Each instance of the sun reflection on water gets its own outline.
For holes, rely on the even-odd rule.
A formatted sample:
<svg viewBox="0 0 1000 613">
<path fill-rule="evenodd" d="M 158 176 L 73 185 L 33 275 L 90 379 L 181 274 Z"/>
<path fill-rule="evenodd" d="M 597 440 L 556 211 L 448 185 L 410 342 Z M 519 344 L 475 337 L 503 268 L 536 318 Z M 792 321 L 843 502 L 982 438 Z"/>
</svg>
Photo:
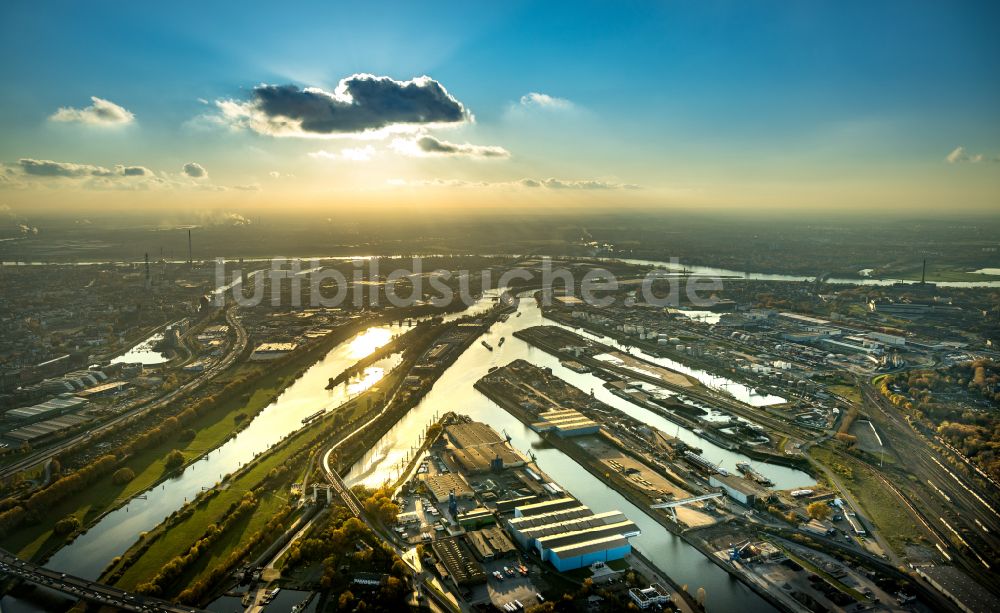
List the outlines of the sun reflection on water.
<svg viewBox="0 0 1000 613">
<path fill-rule="evenodd" d="M 351 358 L 358 359 L 368 356 L 377 349 L 383 346 L 392 339 L 392 333 L 389 328 L 379 327 L 373 327 L 358 336 L 351 341 L 349 349 Z"/>
</svg>

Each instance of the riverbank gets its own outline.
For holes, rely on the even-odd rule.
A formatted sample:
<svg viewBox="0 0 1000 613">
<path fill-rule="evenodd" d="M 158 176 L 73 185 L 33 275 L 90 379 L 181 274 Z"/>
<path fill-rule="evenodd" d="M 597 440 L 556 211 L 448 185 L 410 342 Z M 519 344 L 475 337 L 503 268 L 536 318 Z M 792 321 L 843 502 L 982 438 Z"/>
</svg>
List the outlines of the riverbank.
<svg viewBox="0 0 1000 613">
<path fill-rule="evenodd" d="M 608 473 L 584 450 L 570 439 L 566 439 L 550 433 L 545 433 L 540 436 L 548 444 L 557 449 L 614 490 L 624 498 L 641 510 L 658 524 L 682 540 L 756 593 L 773 606 L 783 611 L 787 610 L 780 602 L 752 582 L 719 563 L 705 542 L 691 537 L 693 530 L 685 530 L 669 519 L 665 514 L 653 512 L 649 507 L 654 501 L 650 498 L 621 483 L 618 479 L 610 478 Z M 474 387 L 528 427 L 537 420 L 517 404 L 505 396 L 493 393 L 488 387 L 477 382 Z M 654 566 L 667 576 L 665 569 Z"/>
</svg>

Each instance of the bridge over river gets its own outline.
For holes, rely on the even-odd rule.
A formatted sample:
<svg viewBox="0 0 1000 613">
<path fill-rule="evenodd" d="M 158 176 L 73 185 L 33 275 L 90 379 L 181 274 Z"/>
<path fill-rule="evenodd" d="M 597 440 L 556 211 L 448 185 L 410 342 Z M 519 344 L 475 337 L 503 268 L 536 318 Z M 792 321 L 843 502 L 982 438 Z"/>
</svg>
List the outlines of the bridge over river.
<svg viewBox="0 0 1000 613">
<path fill-rule="evenodd" d="M 23 560 L 9 552 L 0 549 L 0 575 L 9 575 L 37 585 L 61 592 L 75 598 L 113 607 L 120 610 L 142 612 L 199 613 L 203 610 L 192 607 L 183 606 L 143 595 L 133 594 L 117 588 L 45 568 Z"/>
</svg>

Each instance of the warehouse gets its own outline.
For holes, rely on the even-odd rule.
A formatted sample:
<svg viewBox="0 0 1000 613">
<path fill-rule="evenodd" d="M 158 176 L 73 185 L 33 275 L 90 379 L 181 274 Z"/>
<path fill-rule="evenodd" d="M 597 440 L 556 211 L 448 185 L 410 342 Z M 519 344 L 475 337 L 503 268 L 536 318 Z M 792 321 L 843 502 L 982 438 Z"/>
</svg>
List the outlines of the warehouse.
<svg viewBox="0 0 1000 613">
<path fill-rule="evenodd" d="M 528 530 L 570 520 L 594 515 L 586 505 L 571 508 L 540 515 L 511 519 L 508 523 L 511 533 L 521 547 L 527 549 L 532 545 Z"/>
<path fill-rule="evenodd" d="M 549 560 L 552 551 L 571 545 L 589 542 L 614 536 L 626 538 L 639 535 L 640 531 L 637 525 L 629 520 L 619 522 L 588 527 L 584 529 L 547 535 L 537 538 L 536 541 L 540 556 L 544 560 Z"/>
<path fill-rule="evenodd" d="M 594 515 L 586 506 L 579 509 L 586 509 L 585 513 L 573 513 L 570 517 L 569 513 L 553 513 L 526 519 L 540 519 L 541 521 L 529 524 L 517 524 L 511 523 L 511 530 L 518 542 L 525 548 L 533 547 L 539 549 L 538 540 L 544 537 L 578 531 L 613 523 L 618 523 L 626 520 L 625 516 L 619 511 L 611 511 Z"/>
<path fill-rule="evenodd" d="M 291 342 L 286 343 L 262 343 L 254 350 L 250 357 L 250 361 L 266 361 L 278 359 L 297 349 L 297 343 Z"/>
<path fill-rule="evenodd" d="M 488 561 L 509 556 L 515 552 L 515 545 L 499 527 L 493 527 L 466 533 L 466 537 L 473 552 L 480 561 Z"/>
<path fill-rule="evenodd" d="M 523 466 L 527 460 L 513 449 L 488 425 L 478 422 L 449 425 L 444 431 L 454 447 L 450 452 L 451 459 L 460 469 L 468 474 L 475 474 Z"/>
<path fill-rule="evenodd" d="M 425 477 L 423 483 L 433 497 L 438 503 L 448 502 L 450 493 L 454 492 L 457 498 L 472 499 L 474 496 L 474 492 L 463 477 L 459 474 L 455 473 L 448 473 Z"/>
<path fill-rule="evenodd" d="M 601 426 L 574 409 L 553 409 L 539 414 L 540 421 L 534 423 L 531 427 L 538 432 L 554 431 L 559 437 L 570 437 L 597 433 Z"/>
<path fill-rule="evenodd" d="M 742 478 L 734 475 L 713 474 L 709 478 L 710 486 L 722 488 L 729 497 L 745 505 L 752 505 L 760 497 L 766 498 L 767 494 L 748 480 Z"/>
<path fill-rule="evenodd" d="M 8 420 L 28 423 L 58 416 L 80 407 L 86 403 L 85 399 L 66 394 L 42 403 L 27 407 L 19 408 L 8 411 L 4 416 Z"/>
<path fill-rule="evenodd" d="M 456 518 L 460 526 L 465 529 L 475 529 L 487 525 L 492 524 L 496 522 L 496 518 L 489 509 L 482 507 L 478 507 L 462 513 L 461 511 Z"/>
<path fill-rule="evenodd" d="M 575 499 L 568 497 L 547 500 L 515 508 L 515 518 L 528 517 L 579 506 L 580 503 Z"/>
<path fill-rule="evenodd" d="M 631 552 L 631 547 L 627 539 L 621 536 L 608 536 L 602 538 L 558 547 L 551 550 L 549 556 L 549 560 L 558 571 L 563 572 L 585 567 L 597 562 L 606 562 L 623 558 Z"/>
<path fill-rule="evenodd" d="M 5 433 L 5 437 L 15 441 L 36 444 L 55 436 L 66 430 L 73 428 L 91 420 L 87 417 L 76 415 L 65 415 L 27 425 Z"/>
<path fill-rule="evenodd" d="M 431 546 L 435 554 L 444 566 L 453 582 L 458 586 L 474 585 L 486 582 L 486 575 L 480 564 L 476 562 L 467 546 L 461 541 L 455 538 L 448 538 L 434 541 Z"/>
</svg>

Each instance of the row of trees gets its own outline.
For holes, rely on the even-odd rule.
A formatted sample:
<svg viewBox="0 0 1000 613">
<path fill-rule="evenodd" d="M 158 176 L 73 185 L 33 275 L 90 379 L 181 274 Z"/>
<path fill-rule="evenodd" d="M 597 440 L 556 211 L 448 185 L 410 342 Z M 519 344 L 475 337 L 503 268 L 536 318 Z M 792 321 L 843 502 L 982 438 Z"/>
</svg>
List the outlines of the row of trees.
<svg viewBox="0 0 1000 613">
<path fill-rule="evenodd" d="M 228 556 L 220 562 L 211 567 L 204 572 L 177 597 L 179 601 L 186 604 L 196 605 L 205 599 L 213 588 L 223 579 L 243 560 L 248 557 L 255 547 L 276 537 L 293 510 L 293 506 L 285 505 L 275 515 L 270 518 L 263 528 L 255 532 L 247 538 L 241 539 L 239 545 L 231 550 Z"/>
<path fill-rule="evenodd" d="M 45 487 L 37 491 L 25 500 L 0 514 L 0 539 L 6 536 L 26 522 L 42 517 L 56 505 L 70 495 L 79 492 L 113 470 L 117 464 L 117 458 L 113 455 L 106 455 L 98 458 L 92 463 L 81 469 L 57 479 Z"/>
<path fill-rule="evenodd" d="M 246 515 L 252 512 L 257 505 L 257 499 L 253 492 L 247 492 L 241 500 L 233 504 L 225 515 L 223 521 L 218 524 L 210 524 L 200 538 L 183 554 L 175 557 L 146 582 L 138 586 L 137 590 L 142 593 L 156 596 L 160 595 L 181 576 L 183 572 L 199 559 L 200 555 L 219 539 L 226 530 Z"/>
</svg>

